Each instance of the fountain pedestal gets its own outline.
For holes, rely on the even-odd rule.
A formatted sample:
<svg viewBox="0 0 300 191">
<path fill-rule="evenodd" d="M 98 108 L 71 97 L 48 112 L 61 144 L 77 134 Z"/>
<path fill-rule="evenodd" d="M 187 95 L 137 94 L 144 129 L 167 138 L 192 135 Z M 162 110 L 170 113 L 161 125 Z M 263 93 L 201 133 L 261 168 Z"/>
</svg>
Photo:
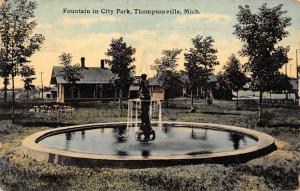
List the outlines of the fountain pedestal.
<svg viewBox="0 0 300 191">
<path fill-rule="evenodd" d="M 155 132 L 152 128 L 151 125 L 151 121 L 153 113 L 154 112 L 158 111 L 158 120 L 161 121 L 161 105 L 159 100 L 152 100 L 151 97 L 149 87 L 149 83 L 145 74 L 141 74 L 141 80 L 139 90 L 139 99 L 133 99 L 129 100 L 128 105 L 128 122 L 127 126 L 129 127 L 132 126 L 133 113 L 134 105 L 135 107 L 135 127 L 137 127 L 138 121 L 138 110 L 140 107 L 141 113 L 141 121 L 139 130 L 137 130 L 136 135 L 136 140 L 143 142 L 153 141 L 155 138 Z"/>
<path fill-rule="evenodd" d="M 136 139 L 139 141 L 145 142 L 152 141 L 155 139 L 155 131 L 152 129 L 150 119 L 149 113 L 150 103 L 151 102 L 150 99 L 148 100 L 141 100 L 141 123 L 140 128 L 136 133 Z"/>
<path fill-rule="evenodd" d="M 139 94 L 141 101 L 141 122 L 140 129 L 136 134 L 136 139 L 139 141 L 147 142 L 149 141 L 153 141 L 155 138 L 155 133 L 151 126 L 149 111 L 151 96 L 149 88 L 149 83 L 147 79 L 147 75 L 142 73 L 141 78 L 139 90 Z"/>
</svg>

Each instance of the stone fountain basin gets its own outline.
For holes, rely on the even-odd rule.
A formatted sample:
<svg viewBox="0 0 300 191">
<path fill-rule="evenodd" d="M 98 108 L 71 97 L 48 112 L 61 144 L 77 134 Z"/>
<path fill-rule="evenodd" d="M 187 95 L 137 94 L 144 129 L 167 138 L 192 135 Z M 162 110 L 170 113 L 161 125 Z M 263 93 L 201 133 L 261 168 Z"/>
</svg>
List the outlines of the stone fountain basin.
<svg viewBox="0 0 300 191">
<path fill-rule="evenodd" d="M 234 126 L 206 123 L 176 122 L 168 122 L 166 121 L 162 124 L 174 127 L 178 126 L 182 126 L 205 129 L 211 129 L 221 131 L 238 133 L 250 137 L 256 141 L 256 143 L 250 146 L 236 150 L 225 151 L 192 155 L 153 155 L 155 156 L 150 155 L 146 157 L 138 155 L 121 156 L 105 154 L 97 154 L 91 153 L 70 151 L 61 149 L 48 147 L 37 143 L 40 141 L 48 137 L 72 131 L 78 131 L 102 128 L 111 128 L 127 124 L 125 122 L 101 123 L 88 124 L 72 126 L 59 128 L 38 132 L 24 139 L 22 143 L 22 150 L 24 154 L 39 161 L 43 161 L 51 163 L 55 163 L 63 165 L 73 165 L 83 167 L 110 167 L 133 168 L 158 167 L 167 166 L 196 164 L 207 163 L 218 163 L 223 164 L 242 163 L 267 154 L 275 150 L 276 150 L 275 141 L 270 135 L 253 130 Z"/>
</svg>

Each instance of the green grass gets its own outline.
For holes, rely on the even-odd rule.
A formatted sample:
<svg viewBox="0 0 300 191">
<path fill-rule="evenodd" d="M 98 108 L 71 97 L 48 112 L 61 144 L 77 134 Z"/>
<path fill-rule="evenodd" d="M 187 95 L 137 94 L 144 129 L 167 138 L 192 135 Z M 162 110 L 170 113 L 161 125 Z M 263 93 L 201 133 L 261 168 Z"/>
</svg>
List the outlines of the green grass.
<svg viewBox="0 0 300 191">
<path fill-rule="evenodd" d="M 11 124 L 9 120 L 0 119 L 0 140 L 1 144 L 0 153 L 0 186 L 8 190 L 288 190 L 295 189 L 298 185 L 298 177 L 300 170 L 300 130 L 300 110 L 296 108 L 268 108 L 264 110 L 264 127 L 258 127 L 256 123 L 257 113 L 253 107 L 241 105 L 241 110 L 236 111 L 234 102 L 216 101 L 211 107 L 198 100 L 196 113 L 188 113 L 188 104 L 184 102 L 172 105 L 180 108 L 163 108 L 163 119 L 168 120 L 215 123 L 242 126 L 265 132 L 276 138 L 279 149 L 269 155 L 238 165 L 228 165 L 208 164 L 142 169 L 79 168 L 77 167 L 63 166 L 36 161 L 20 154 L 19 149 L 22 139 L 34 132 L 49 128 L 48 125 L 61 126 L 72 124 L 78 124 L 115 121 L 125 121 L 127 117 L 119 117 L 119 110 L 114 106 L 101 106 L 78 108 L 73 112 L 60 115 L 40 114 L 31 115 L 19 108 L 16 125 Z M 0 116 L 6 118 L 8 111 L 0 110 Z"/>
</svg>

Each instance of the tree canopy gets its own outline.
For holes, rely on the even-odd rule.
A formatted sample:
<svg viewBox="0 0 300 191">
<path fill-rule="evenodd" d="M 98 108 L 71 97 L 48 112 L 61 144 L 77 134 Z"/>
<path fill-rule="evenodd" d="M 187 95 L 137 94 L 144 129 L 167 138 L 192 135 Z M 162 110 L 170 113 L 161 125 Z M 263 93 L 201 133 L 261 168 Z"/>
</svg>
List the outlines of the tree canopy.
<svg viewBox="0 0 300 191">
<path fill-rule="evenodd" d="M 275 75 L 280 75 L 279 69 L 289 61 L 287 54 L 289 50 L 289 47 L 284 47 L 277 44 L 290 34 L 287 30 L 287 27 L 291 25 L 291 18 L 283 16 L 288 12 L 282 10 L 282 4 L 271 8 L 267 8 L 267 4 L 263 4 L 258 10 L 258 13 L 252 13 L 248 5 L 239 7 L 239 12 L 237 15 L 237 19 L 238 23 L 234 26 L 234 34 L 242 41 L 243 45 L 240 54 L 248 58 L 248 62 L 246 64 L 246 69 L 251 75 L 251 86 L 252 90 L 263 91 L 261 92 L 268 90 L 271 85 Z"/>
<path fill-rule="evenodd" d="M 114 81 L 114 84 L 120 89 L 128 88 L 133 81 L 134 80 L 135 66 L 131 64 L 135 61 L 134 55 L 136 51 L 136 49 L 131 46 L 128 46 L 126 42 L 125 43 L 123 37 L 121 37 L 117 39 L 112 39 L 112 40 L 109 46 L 110 46 L 106 53 L 107 56 L 111 57 L 111 60 L 109 60 L 109 64 L 111 67 L 111 71 L 118 76 Z"/>
<path fill-rule="evenodd" d="M 219 64 L 216 54 L 217 53 L 217 49 L 213 48 L 215 40 L 210 36 L 204 38 L 203 36 L 197 35 L 196 37 L 192 38 L 192 41 L 193 47 L 189 49 L 187 53 L 184 54 L 185 60 L 185 69 L 187 72 L 189 79 L 192 88 L 195 88 L 195 86 L 201 86 L 207 91 L 208 81 L 209 77 L 212 73 L 213 71 L 213 67 Z M 205 92 L 206 95 L 208 93 L 206 92 Z"/>
<path fill-rule="evenodd" d="M 240 62 L 233 53 L 228 59 L 227 64 L 223 67 L 224 71 L 224 75 L 226 82 L 230 88 L 231 89 L 234 91 L 238 91 L 242 89 L 246 83 L 248 79 L 245 74 Z"/>
<path fill-rule="evenodd" d="M 162 57 L 155 60 L 154 63 L 155 63 L 154 68 L 156 71 L 156 75 L 158 79 L 159 86 L 163 88 L 165 91 L 165 97 L 167 101 L 169 94 L 168 93 L 171 88 L 176 87 L 181 84 L 179 73 L 176 69 L 178 65 L 177 60 L 178 60 L 177 56 L 181 53 L 182 49 L 173 49 L 171 50 L 163 50 L 162 53 Z"/>
<path fill-rule="evenodd" d="M 69 86 L 75 86 L 76 82 L 79 81 L 82 76 L 82 69 L 79 64 L 76 64 L 72 65 L 72 54 L 64 52 L 59 56 L 59 65 L 60 63 L 63 67 L 61 71 L 60 72 L 63 78 L 67 83 Z M 71 87 L 73 88 L 75 87 Z"/>
<path fill-rule="evenodd" d="M 23 78 L 24 86 L 24 88 L 26 91 L 34 89 L 36 87 L 31 83 L 36 79 L 35 76 L 35 71 L 33 67 L 29 66 L 25 66 L 21 69 L 20 73 Z"/>
<path fill-rule="evenodd" d="M 45 39 L 42 34 L 33 34 L 33 31 L 37 25 L 37 23 L 34 19 L 34 11 L 37 5 L 35 1 L 21 0 L 12 0 L 8 1 L 4 1 L 0 8 L 0 23 L 1 45 L 1 52 L 3 59 L 3 63 L 8 65 L 7 68 L 13 75 L 18 75 L 19 67 L 26 63 L 31 62 L 28 60 L 36 51 L 40 50 L 41 46 Z"/>
</svg>

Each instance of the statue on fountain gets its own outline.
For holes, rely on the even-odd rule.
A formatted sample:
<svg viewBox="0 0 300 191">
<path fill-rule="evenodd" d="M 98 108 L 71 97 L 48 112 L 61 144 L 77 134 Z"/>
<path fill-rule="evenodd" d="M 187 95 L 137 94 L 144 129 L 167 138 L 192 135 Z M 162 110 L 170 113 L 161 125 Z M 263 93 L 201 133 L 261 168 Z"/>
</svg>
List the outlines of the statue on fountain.
<svg viewBox="0 0 300 191">
<path fill-rule="evenodd" d="M 140 128 L 136 133 L 136 138 L 138 141 L 145 142 L 153 141 L 155 138 L 155 131 L 152 129 L 150 119 L 149 112 L 151 101 L 151 97 L 149 87 L 149 83 L 147 79 L 147 75 L 146 74 L 142 74 L 139 88 L 139 97 L 141 100 L 141 123 Z"/>
</svg>

